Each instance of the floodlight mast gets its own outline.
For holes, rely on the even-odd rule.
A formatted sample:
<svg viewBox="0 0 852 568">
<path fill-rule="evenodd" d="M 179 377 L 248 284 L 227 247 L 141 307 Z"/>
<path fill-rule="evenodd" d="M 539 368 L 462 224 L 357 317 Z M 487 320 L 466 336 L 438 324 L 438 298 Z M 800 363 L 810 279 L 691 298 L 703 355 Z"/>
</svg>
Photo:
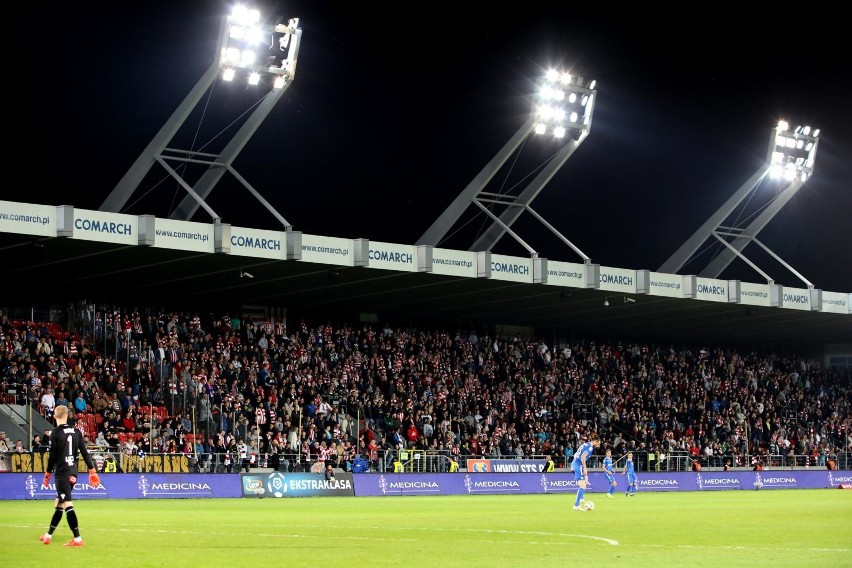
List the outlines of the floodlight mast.
<svg viewBox="0 0 852 568">
<path fill-rule="evenodd" d="M 531 208 L 530 204 L 561 167 L 585 139 L 590 130 L 596 94 L 595 81 L 586 84 L 583 78 L 552 71 L 543 79 L 539 96 L 541 100 L 536 102 L 530 117 L 504 146 L 420 238 L 416 244 L 438 246 L 449 230 L 453 228 L 470 205 L 476 205 L 493 221 L 467 250 L 474 251 L 490 251 L 507 232 L 534 256 L 539 254 L 510 228 L 524 211 L 528 212 L 589 263 L 589 257 L 585 254 Z M 532 133 L 566 139 L 565 144 L 545 165 L 534 179 L 517 195 L 484 191 L 486 186 L 509 158 Z M 498 216 L 487 207 L 486 203 L 504 208 Z"/>
<path fill-rule="evenodd" d="M 100 207 L 102 211 L 121 212 L 153 165 L 158 162 L 185 190 L 188 194 L 168 217 L 173 219 L 190 220 L 201 206 L 216 223 L 222 218 L 204 201 L 226 172 L 230 172 L 288 231 L 292 228 L 289 222 L 268 203 L 233 167 L 233 162 L 260 125 L 294 80 L 302 31 L 297 17 L 290 19 L 287 24 L 266 25 L 258 23 L 260 19 L 258 12 L 237 6 L 232 14 L 222 18 L 216 55 L 212 64 L 119 182 Z M 225 80 L 230 80 L 239 74 L 247 74 L 251 84 L 259 84 L 263 77 L 263 86 L 271 85 L 271 90 L 256 107 L 219 154 L 207 153 L 189 149 L 171 148 L 167 146 L 182 127 L 203 96 L 218 80 L 220 72 Z M 167 162 L 208 165 L 194 186 L 187 182 Z M 250 44 L 269 37 L 278 42 L 278 54 L 256 62 L 256 52 Z"/>
<path fill-rule="evenodd" d="M 771 284 L 775 281 L 741 253 L 750 242 L 756 243 L 810 288 L 814 285 L 755 237 L 796 193 L 812 175 L 819 137 L 819 130 L 806 126 L 799 126 L 791 131 L 788 123 L 782 120 L 772 131 L 766 163 L 727 200 L 660 268 L 659 272 L 675 274 L 694 258 L 700 246 L 712 236 L 725 247 L 697 275 L 709 278 L 718 278 L 737 256 L 755 270 Z M 722 225 L 737 209 L 767 176 L 783 184 L 776 195 L 745 228 Z"/>
</svg>

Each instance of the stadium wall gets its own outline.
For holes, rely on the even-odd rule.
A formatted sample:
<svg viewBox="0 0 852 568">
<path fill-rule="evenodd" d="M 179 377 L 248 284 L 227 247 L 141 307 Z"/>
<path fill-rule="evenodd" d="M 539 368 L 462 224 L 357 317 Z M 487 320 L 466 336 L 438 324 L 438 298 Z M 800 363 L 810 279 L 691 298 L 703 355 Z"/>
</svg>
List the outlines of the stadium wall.
<svg viewBox="0 0 852 568">
<path fill-rule="evenodd" d="M 427 474 L 393 473 L 337 474 L 334 480 L 327 480 L 321 474 L 268 472 L 241 474 L 102 474 L 100 486 L 94 487 L 83 481 L 75 485 L 75 499 L 126 499 L 201 498 L 349 496 L 478 495 L 546 494 L 575 493 L 578 486 L 571 473 L 445 473 Z M 645 473 L 638 476 L 638 492 L 650 491 L 661 492 L 838 488 L 842 484 L 852 484 L 852 472 L 821 470 L 765 470 L 759 471 Z M 5 473 L 0 476 L 0 500 L 50 500 L 55 498 L 55 486 L 42 487 L 42 474 L 24 473 Z M 606 491 L 609 485 L 603 473 L 591 472 L 590 479 L 592 490 L 586 495 L 591 498 Z M 619 475 L 620 490 L 626 487 L 626 481 Z"/>
</svg>

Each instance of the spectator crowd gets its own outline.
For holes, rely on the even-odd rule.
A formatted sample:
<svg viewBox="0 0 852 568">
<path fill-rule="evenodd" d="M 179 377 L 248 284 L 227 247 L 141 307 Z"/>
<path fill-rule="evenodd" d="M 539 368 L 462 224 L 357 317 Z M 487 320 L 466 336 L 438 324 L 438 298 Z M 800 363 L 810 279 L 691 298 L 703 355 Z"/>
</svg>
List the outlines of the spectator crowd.
<svg viewBox="0 0 852 568">
<path fill-rule="evenodd" d="M 677 452 L 709 466 L 748 466 L 747 460 L 790 455 L 807 456 L 810 464 L 823 466 L 832 455 L 852 449 L 852 398 L 847 371 L 827 369 L 818 361 L 793 354 L 769 354 L 712 346 L 670 346 L 612 340 L 550 341 L 534 337 L 479 335 L 471 330 L 426 329 L 325 322 L 268 322 L 226 314 L 217 315 L 165 310 L 117 308 L 108 312 L 76 313 L 63 325 L 23 321 L 0 320 L 0 394 L 14 389 L 48 419 L 57 404 L 71 407 L 91 446 L 129 453 L 187 453 L 205 460 L 217 455 L 237 456 L 229 468 L 276 465 L 281 456 L 300 456 L 296 461 L 346 467 L 360 454 L 376 465 L 387 455 L 404 448 L 433 449 L 455 458 L 552 456 L 560 467 L 588 434 L 596 432 L 616 457 L 631 451 L 663 457 Z M 32 439 L 27 449 L 38 450 L 41 439 Z"/>
</svg>

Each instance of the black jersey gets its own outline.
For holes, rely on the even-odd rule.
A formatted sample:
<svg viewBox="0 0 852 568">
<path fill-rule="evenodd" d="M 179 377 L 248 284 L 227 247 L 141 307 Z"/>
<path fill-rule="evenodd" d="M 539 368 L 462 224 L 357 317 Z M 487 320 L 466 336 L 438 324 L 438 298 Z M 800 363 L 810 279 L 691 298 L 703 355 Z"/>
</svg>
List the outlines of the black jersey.
<svg viewBox="0 0 852 568">
<path fill-rule="evenodd" d="M 63 425 L 55 427 L 51 433 L 49 457 L 46 471 L 60 475 L 74 475 L 78 474 L 77 459 L 78 455 L 83 459 L 88 469 L 94 469 L 94 463 L 84 443 L 82 433 L 71 425 Z"/>
</svg>

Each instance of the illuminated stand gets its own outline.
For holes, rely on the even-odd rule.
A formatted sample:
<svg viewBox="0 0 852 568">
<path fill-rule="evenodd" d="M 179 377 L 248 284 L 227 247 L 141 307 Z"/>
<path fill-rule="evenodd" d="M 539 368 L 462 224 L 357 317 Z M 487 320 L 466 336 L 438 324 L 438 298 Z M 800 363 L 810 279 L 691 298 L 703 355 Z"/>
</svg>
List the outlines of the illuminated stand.
<svg viewBox="0 0 852 568">
<path fill-rule="evenodd" d="M 750 242 L 754 242 L 805 283 L 809 289 L 814 287 L 810 282 L 755 237 L 806 182 L 812 174 L 818 143 L 819 130 L 813 130 L 808 126 L 799 126 L 791 131 L 787 122 L 781 121 L 772 132 L 766 164 L 761 168 L 659 268 L 659 272 L 674 274 L 681 270 L 695 255 L 699 248 L 712 236 L 725 246 L 698 275 L 702 277 L 717 278 L 736 257 L 740 258 L 767 280 L 767 284 L 774 284 L 774 280 L 743 255 L 742 251 Z M 751 194 L 757 192 L 758 185 L 767 177 L 774 183 L 780 184 L 774 198 L 745 226 L 723 226 L 722 223 L 732 217 Z"/>
<path fill-rule="evenodd" d="M 227 170 L 274 215 L 286 230 L 290 230 L 290 224 L 231 166 L 239 153 L 293 81 L 302 31 L 298 26 L 298 18 L 290 19 L 288 24 L 261 25 L 258 11 L 237 7 L 231 15 L 223 17 L 216 56 L 210 67 L 116 186 L 100 207 L 102 211 L 121 212 L 155 162 L 160 164 L 188 193 L 170 215 L 171 219 L 190 220 L 200 205 L 216 223 L 222 218 L 204 201 Z M 246 80 L 250 85 L 270 89 L 219 154 L 172 148 L 167 146 L 182 127 L 203 96 L 218 79 L 221 71 L 223 81 Z M 207 165 L 206 169 L 192 187 L 168 162 Z"/>
<path fill-rule="evenodd" d="M 595 80 L 586 85 L 584 78 L 550 71 L 544 79 L 532 115 L 501 150 L 485 167 L 420 238 L 416 244 L 437 246 L 472 203 L 480 208 L 492 221 L 488 228 L 482 233 L 468 250 L 473 251 L 490 251 L 503 235 L 508 233 L 535 257 L 539 254 L 510 228 L 523 212 L 527 211 L 582 257 L 585 263 L 591 262 L 587 256 L 530 207 L 533 200 L 589 134 L 596 95 Z M 537 176 L 517 195 L 484 191 L 487 184 L 531 133 L 542 136 L 549 135 L 566 141 L 565 145 L 549 159 Z M 486 204 L 502 208 L 498 217 Z"/>
</svg>

